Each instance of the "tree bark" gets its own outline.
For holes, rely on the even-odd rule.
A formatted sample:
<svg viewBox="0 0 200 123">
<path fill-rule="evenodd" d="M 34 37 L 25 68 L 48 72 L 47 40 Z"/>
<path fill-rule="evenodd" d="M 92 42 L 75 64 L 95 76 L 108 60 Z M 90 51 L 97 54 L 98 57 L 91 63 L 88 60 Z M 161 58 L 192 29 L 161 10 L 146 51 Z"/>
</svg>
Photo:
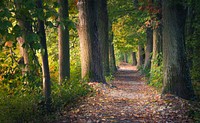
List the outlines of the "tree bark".
<svg viewBox="0 0 200 123">
<path fill-rule="evenodd" d="M 132 52 L 132 65 L 135 66 L 137 65 L 136 52 Z"/>
<path fill-rule="evenodd" d="M 27 7 L 23 1 L 16 1 L 14 2 L 16 9 L 16 14 L 15 12 L 16 18 L 20 27 L 22 31 L 22 33 L 21 37 L 17 37 L 17 40 L 19 45 L 21 57 L 21 64 L 22 74 L 25 78 L 24 84 L 28 84 L 28 82 L 32 81 L 34 81 L 29 78 L 34 77 L 38 76 L 38 70 L 42 71 L 41 70 L 38 58 L 37 59 L 35 48 L 34 50 L 34 45 L 38 44 L 33 40 L 31 36 L 32 36 L 36 33 L 33 32 L 32 19 L 30 12 Z"/>
<path fill-rule="evenodd" d="M 137 67 L 141 67 L 143 64 L 143 56 L 144 58 L 143 53 L 143 48 L 141 44 L 138 45 L 138 50 L 137 54 L 138 56 L 137 63 Z"/>
<path fill-rule="evenodd" d="M 153 30 L 153 47 L 152 62 L 151 69 L 153 69 L 153 68 L 158 66 L 159 65 L 161 64 L 159 62 L 155 63 L 154 61 L 158 60 L 157 59 L 158 54 L 162 53 L 162 35 L 161 26 L 159 26 L 159 27 Z"/>
<path fill-rule="evenodd" d="M 78 4 L 79 16 L 79 20 L 78 31 L 80 40 L 81 56 L 82 76 L 82 78 L 89 78 L 90 81 L 95 82 L 99 82 L 106 83 L 105 79 L 103 75 L 103 68 L 101 58 L 102 58 L 101 55 L 98 36 L 97 14 L 98 16 L 97 7 L 97 0 L 79 0 Z"/>
<path fill-rule="evenodd" d="M 147 40 L 146 44 L 145 57 L 144 69 L 150 69 L 151 67 L 151 57 L 152 59 L 151 55 L 153 48 L 153 30 L 151 28 L 147 28 L 146 32 L 147 34 Z"/>
<path fill-rule="evenodd" d="M 113 31 L 110 36 L 109 45 L 109 62 L 110 66 L 109 64 L 110 68 L 110 71 L 113 73 L 117 71 L 116 63 L 115 58 L 114 48 L 113 41 L 113 35 L 114 37 L 113 33 Z"/>
<path fill-rule="evenodd" d="M 154 72 L 157 67 L 161 65 L 162 60 L 160 59 L 158 59 L 158 55 L 161 55 L 162 53 L 162 29 L 161 22 L 162 16 L 161 12 L 160 12 L 156 14 L 156 19 L 155 21 L 156 25 L 153 29 L 153 49 L 152 56 L 151 65 L 150 80 L 154 77 Z M 158 10 L 161 10 L 162 8 L 161 0 L 157 0 L 155 1 L 157 4 L 157 6 L 156 6 Z"/>
<path fill-rule="evenodd" d="M 190 7 L 188 7 L 187 11 L 187 15 L 186 30 L 186 35 L 187 39 L 186 44 L 186 51 L 188 60 L 189 68 L 192 69 L 193 65 L 193 61 L 194 49 L 193 44 L 194 46 L 192 39 L 193 41 L 194 36 L 193 38 L 194 32 L 194 26 L 193 26 L 195 18 L 195 14 L 194 5 L 195 7 L 194 3 L 195 4 L 193 0 Z"/>
<path fill-rule="evenodd" d="M 184 33 L 186 14 L 186 10 L 185 12 L 184 6 L 179 3 L 171 1 L 170 3 L 168 0 L 162 0 L 162 6 L 163 26 L 163 63 L 164 67 L 163 72 L 164 72 L 163 85 L 162 94 L 166 94 L 168 93 L 176 95 L 185 99 L 191 99 L 194 97 L 194 93 L 191 82 L 185 51 L 184 42 L 185 42 Z"/>
<path fill-rule="evenodd" d="M 109 67 L 109 43 L 108 28 L 109 28 L 108 25 L 108 19 L 107 4 L 107 0 L 98 0 L 98 32 L 100 44 L 101 51 L 102 55 L 101 54 L 102 58 L 102 62 L 103 64 L 104 74 L 105 76 L 109 75 L 110 70 Z"/>
<path fill-rule="evenodd" d="M 20 52 L 24 60 L 22 61 L 24 61 L 24 65 L 25 65 L 23 69 L 22 70 L 22 74 L 24 74 L 28 72 L 29 72 L 30 68 L 29 70 L 29 58 L 28 49 L 29 47 L 27 41 L 28 37 L 32 32 L 33 34 L 32 28 L 32 24 L 31 26 L 29 15 L 31 14 L 25 9 L 22 14 L 22 3 L 18 1 L 15 1 L 15 5 L 17 10 L 16 13 L 16 17 L 20 27 L 22 31 L 22 37 L 20 37 L 18 38 L 18 42 L 20 46 Z"/>
<path fill-rule="evenodd" d="M 122 60 L 126 63 L 128 63 L 128 57 L 127 53 L 124 53 L 124 60 Z"/>
<path fill-rule="evenodd" d="M 186 45 L 187 56 L 189 63 L 190 70 L 192 75 L 192 80 L 196 82 L 200 82 L 200 69 L 199 65 L 200 57 L 199 51 L 200 53 L 200 44 L 199 40 L 200 34 L 199 26 L 198 28 L 199 22 L 196 20 L 199 20 L 200 15 L 199 12 L 199 6 L 200 2 L 195 0 L 193 0 L 190 2 L 190 6 L 188 7 L 187 16 L 186 34 L 187 38 Z"/>
<path fill-rule="evenodd" d="M 58 20 L 60 23 L 58 27 L 58 39 L 59 55 L 59 83 L 61 84 L 65 79 L 69 79 L 70 77 L 70 62 L 69 45 L 69 38 L 68 21 L 69 16 L 68 11 L 68 0 L 58 0 L 59 6 L 60 4 L 59 11 L 59 16 Z"/>
<path fill-rule="evenodd" d="M 25 44 L 25 40 L 24 40 L 26 36 L 25 35 L 24 33 L 22 37 L 18 37 L 17 39 L 19 44 L 20 50 L 20 54 L 22 57 L 21 56 L 22 59 L 20 60 L 24 61 L 20 64 L 22 64 L 22 74 L 23 76 L 29 71 L 28 66 L 29 62 L 29 58 L 27 57 L 29 57 L 28 53 L 27 48 L 24 48 L 23 45 Z M 18 24 L 20 25 L 22 24 Z M 19 26 L 21 27 L 23 26 Z"/>
<path fill-rule="evenodd" d="M 44 20 L 42 20 L 38 19 L 38 33 L 40 37 L 41 47 L 42 45 L 42 51 L 43 51 L 41 55 L 42 55 L 42 65 L 43 81 L 43 94 L 45 98 L 45 102 L 47 111 L 50 111 L 51 107 L 51 88 L 50 75 L 49 71 L 48 54 L 46 42 L 46 37 L 44 25 Z M 40 10 L 41 8 L 43 13 L 43 11 L 42 0 L 37 0 L 37 6 Z"/>
<path fill-rule="evenodd" d="M 138 48 L 137 57 L 137 67 L 142 67 L 144 59 L 144 57 L 143 54 L 144 56 L 143 51 L 143 45 L 142 44 L 138 44 Z M 135 9 L 138 10 L 139 3 L 138 0 L 133 0 L 134 6 Z"/>
</svg>

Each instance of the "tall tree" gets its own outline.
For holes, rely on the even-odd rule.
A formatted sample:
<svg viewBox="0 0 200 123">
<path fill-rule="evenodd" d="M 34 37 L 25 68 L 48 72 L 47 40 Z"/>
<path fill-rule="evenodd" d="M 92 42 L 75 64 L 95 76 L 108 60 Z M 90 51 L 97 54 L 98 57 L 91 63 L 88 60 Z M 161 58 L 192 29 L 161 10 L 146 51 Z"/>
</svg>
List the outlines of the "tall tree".
<svg viewBox="0 0 200 123">
<path fill-rule="evenodd" d="M 33 5 L 27 4 L 27 1 L 23 1 L 16 0 L 14 3 L 16 9 L 15 14 L 16 19 L 18 22 L 18 24 L 22 31 L 16 32 L 21 35 L 17 35 L 17 40 L 19 44 L 21 57 L 20 62 L 21 65 L 22 63 L 22 73 L 23 75 L 27 75 L 25 81 L 28 82 L 32 81 L 29 76 L 35 77 L 38 73 L 38 71 L 40 68 L 38 57 L 36 55 L 36 50 L 35 46 L 37 45 L 37 47 L 39 43 L 37 39 L 37 34 L 35 34 L 34 30 L 33 19 L 34 17 L 32 13 L 35 8 L 35 4 L 34 1 L 30 1 L 29 3 L 33 2 L 32 3 Z"/>
<path fill-rule="evenodd" d="M 187 23 L 186 32 L 186 44 L 187 56 L 189 63 L 190 71 L 191 69 L 192 80 L 194 80 L 194 82 L 200 82 L 200 69 L 199 65 L 200 57 L 199 51 L 200 53 L 200 44 L 199 40 L 200 32 L 199 24 L 200 14 L 199 15 L 200 7 L 200 1 L 196 0 L 191 0 L 188 9 L 187 14 L 187 18 L 186 25 Z"/>
<path fill-rule="evenodd" d="M 98 0 L 98 27 L 99 41 L 101 42 L 100 45 L 102 56 L 101 54 L 102 58 L 102 62 L 103 64 L 104 74 L 105 76 L 109 75 L 110 70 L 109 67 L 109 36 L 108 29 L 109 31 L 108 23 L 108 19 L 107 4 L 107 0 Z"/>
<path fill-rule="evenodd" d="M 153 27 L 153 47 L 152 58 L 151 71 L 153 70 L 161 64 L 160 62 L 162 61 L 158 61 L 158 54 L 159 56 L 161 52 L 162 54 L 162 32 L 161 21 L 162 17 L 161 10 L 162 9 L 161 0 L 157 0 L 155 1 L 156 3 L 156 8 L 158 12 L 156 13 L 156 17 L 154 21 L 154 22 L 156 26 Z"/>
<path fill-rule="evenodd" d="M 49 70 L 48 55 L 46 41 L 46 35 L 44 25 L 44 20 L 43 20 L 40 18 L 38 18 L 38 36 L 39 34 L 42 50 L 43 52 L 41 53 L 42 57 L 42 65 L 43 81 L 43 94 L 45 98 L 45 102 L 47 111 L 49 111 L 51 107 L 51 88 L 50 75 Z M 43 7 L 43 1 L 41 0 L 37 0 L 37 6 L 41 13 L 42 14 L 44 14 Z"/>
<path fill-rule="evenodd" d="M 147 40 L 146 44 L 145 57 L 144 68 L 146 69 L 150 69 L 151 65 L 151 53 L 153 49 L 153 31 L 151 27 L 147 27 L 146 31 L 147 35 Z"/>
<path fill-rule="evenodd" d="M 143 44 L 142 43 L 138 43 L 138 48 L 137 57 L 138 55 L 137 62 L 137 67 L 141 67 L 143 64 L 144 59 L 143 54 L 144 56 L 143 51 Z M 137 4 L 139 4 L 138 0 L 133 0 L 134 5 L 134 9 L 138 10 L 139 5 Z"/>
<path fill-rule="evenodd" d="M 193 36 L 195 29 L 194 31 L 194 26 L 193 26 L 195 18 L 195 4 L 194 0 L 192 0 L 191 3 L 191 5 L 187 8 L 187 12 L 186 27 L 186 39 L 187 37 L 186 44 L 186 49 L 187 55 L 189 66 L 189 68 L 192 68 L 193 65 L 192 60 L 193 55 L 190 54 L 193 54 L 194 48 L 192 45 L 193 44 L 193 40 L 191 39 L 195 38 Z"/>
<path fill-rule="evenodd" d="M 98 15 L 97 8 L 97 0 L 79 0 L 77 4 L 78 5 L 79 15 L 79 20 L 78 31 L 80 40 L 81 56 L 82 76 L 82 78 L 89 78 L 90 81 L 95 82 L 101 82 L 106 83 L 105 79 L 103 75 L 103 68 L 101 58 L 102 58 L 101 55 L 99 43 L 98 33 L 97 16 Z"/>
<path fill-rule="evenodd" d="M 25 66 L 23 70 L 22 71 L 23 74 L 29 71 L 29 56 L 28 52 L 29 48 L 28 42 L 28 37 L 29 37 L 31 33 L 33 33 L 32 29 L 31 18 L 30 18 L 31 16 L 28 10 L 24 5 L 24 4 L 19 1 L 15 1 L 16 11 L 16 17 L 20 27 L 22 31 L 22 37 L 20 37 L 18 38 L 18 42 L 20 46 L 20 48 L 21 54 L 23 58 L 23 62 Z"/>
<path fill-rule="evenodd" d="M 153 70 L 160 65 L 161 65 L 161 61 L 158 61 L 158 55 L 161 55 L 162 51 L 162 31 L 160 23 L 159 26 L 154 29 L 153 30 L 153 48 L 152 57 L 151 70 Z"/>
<path fill-rule="evenodd" d="M 124 59 L 122 60 L 126 63 L 128 63 L 128 55 L 129 54 L 125 53 L 123 55 Z"/>
<path fill-rule="evenodd" d="M 185 42 L 184 33 L 186 14 L 186 11 L 182 0 L 176 1 L 162 0 L 162 6 L 163 26 L 163 62 L 164 66 L 163 73 L 164 71 L 163 85 L 162 94 L 166 94 L 168 93 L 173 94 L 186 99 L 190 99 L 194 97 L 194 93 L 191 82 L 185 51 L 185 47 L 184 42 Z"/>
<path fill-rule="evenodd" d="M 141 67 L 143 64 L 144 59 L 144 55 L 142 54 L 144 54 L 143 50 L 143 46 L 140 44 L 138 44 L 138 49 L 137 56 L 138 54 L 137 63 L 137 67 Z"/>
<path fill-rule="evenodd" d="M 116 63 L 114 49 L 113 41 L 113 37 L 114 35 L 112 31 L 112 28 L 111 23 L 109 27 L 110 27 L 109 44 L 109 62 L 110 72 L 113 73 L 117 71 Z"/>
<path fill-rule="evenodd" d="M 69 38 L 68 21 L 69 17 L 68 10 L 68 0 L 58 0 L 59 6 L 59 16 L 58 21 L 59 19 L 58 34 L 58 42 L 59 50 L 59 83 L 61 84 L 66 78 L 66 76 L 68 80 L 70 77 L 70 62 L 69 45 Z"/>
<path fill-rule="evenodd" d="M 131 56 L 132 54 L 132 65 L 136 66 L 137 65 L 136 52 L 132 52 Z"/>
<path fill-rule="evenodd" d="M 147 9 L 151 19 L 150 19 L 145 23 L 146 25 L 146 33 L 147 37 L 146 42 L 145 59 L 144 66 L 145 69 L 150 69 L 151 67 L 151 60 L 152 56 L 151 58 L 151 53 L 153 49 L 153 34 L 152 25 L 153 19 L 152 14 L 153 16 L 152 12 L 153 13 L 151 9 L 152 9 L 154 4 L 153 5 L 153 0 L 149 0 L 147 1 L 147 5 L 146 9 Z"/>
</svg>

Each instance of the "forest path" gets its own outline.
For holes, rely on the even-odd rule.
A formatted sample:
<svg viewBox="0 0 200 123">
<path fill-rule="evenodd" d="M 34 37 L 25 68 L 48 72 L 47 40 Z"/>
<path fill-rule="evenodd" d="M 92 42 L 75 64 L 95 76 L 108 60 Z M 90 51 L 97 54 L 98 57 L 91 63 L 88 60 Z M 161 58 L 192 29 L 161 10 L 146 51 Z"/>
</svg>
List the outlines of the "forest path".
<svg viewBox="0 0 200 123">
<path fill-rule="evenodd" d="M 108 123 L 112 122 L 123 123 L 129 123 L 164 122 L 194 122 L 188 117 L 188 113 L 190 108 L 190 104 L 184 100 L 170 95 L 165 97 L 165 99 L 160 99 L 160 94 L 154 88 L 149 86 L 145 84 L 145 82 L 140 74 L 137 70 L 135 66 L 132 66 L 128 64 L 122 63 L 119 67 L 119 71 L 115 75 L 115 77 L 112 83 L 117 88 L 109 89 L 105 89 L 107 90 L 102 89 L 100 94 L 90 97 L 81 102 L 81 104 L 74 108 L 69 111 L 64 111 L 61 117 L 58 122 L 67 123 L 71 122 L 72 123 Z"/>
</svg>

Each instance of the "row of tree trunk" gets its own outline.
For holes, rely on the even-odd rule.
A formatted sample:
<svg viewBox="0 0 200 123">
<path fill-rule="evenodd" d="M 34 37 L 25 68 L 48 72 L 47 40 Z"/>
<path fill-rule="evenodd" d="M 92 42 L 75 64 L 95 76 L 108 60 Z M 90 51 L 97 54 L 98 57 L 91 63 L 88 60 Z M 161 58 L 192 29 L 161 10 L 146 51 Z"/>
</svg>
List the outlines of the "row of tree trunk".
<svg viewBox="0 0 200 123">
<path fill-rule="evenodd" d="M 150 53 L 153 51 L 152 59 L 154 60 L 159 52 L 163 51 L 163 63 L 164 67 L 163 71 L 164 75 L 163 82 L 163 94 L 169 93 L 174 94 L 186 99 L 190 99 L 194 97 L 194 93 L 192 87 L 185 51 L 185 37 L 184 33 L 186 16 L 186 11 L 184 5 L 176 2 L 170 2 L 166 0 L 162 0 L 162 30 L 160 26 L 155 29 L 147 28 L 147 40 L 145 56 L 145 60 L 143 61 L 143 56 L 144 48 L 140 43 L 138 46 L 138 58 L 137 65 L 140 66 L 144 64 L 144 68 L 152 68 L 158 66 L 156 65 L 151 66 L 151 57 Z M 105 77 L 111 73 L 116 71 L 113 42 L 112 44 L 113 34 L 108 32 L 110 29 L 108 21 L 107 2 L 106 0 L 79 0 L 77 4 L 79 13 L 79 23 L 77 27 L 80 41 L 81 55 L 82 78 L 87 78 L 89 81 L 106 83 Z M 59 81 L 60 85 L 66 79 L 70 79 L 70 70 L 69 37 L 68 22 L 69 18 L 68 7 L 68 0 L 57 0 L 60 5 L 59 10 L 59 24 L 58 28 L 59 40 Z M 47 48 L 46 43 L 46 37 L 44 25 L 44 20 L 38 19 L 38 27 L 37 34 L 39 35 L 41 47 L 43 52 L 41 53 L 42 59 L 43 88 L 47 108 L 50 107 L 51 84 L 50 79 Z M 31 23 L 29 20 L 29 12 L 27 9 L 26 13 L 17 13 L 19 25 L 23 31 L 22 39 L 24 39 L 21 45 L 26 45 L 22 47 L 25 66 L 25 71 L 29 71 L 29 66 L 31 63 L 28 57 L 28 48 L 31 48 L 31 44 L 28 43 L 28 36 L 33 32 Z M 43 14 L 43 9 L 42 0 L 37 0 L 36 4 L 38 9 L 41 9 Z M 15 4 L 19 12 L 24 8 L 17 1 Z M 135 57 L 137 53 L 133 53 L 132 56 L 135 66 L 136 62 Z M 135 6 L 137 8 L 138 1 L 134 0 Z"/>
<path fill-rule="evenodd" d="M 105 76 L 109 75 L 111 70 L 112 72 L 116 71 L 115 63 L 114 50 L 113 43 L 112 45 L 113 34 L 109 36 L 108 14 L 107 11 L 107 1 L 105 0 L 79 0 L 77 4 L 79 12 L 79 19 L 78 32 L 80 40 L 81 55 L 82 77 L 82 78 L 86 78 L 93 82 L 99 82 L 106 83 L 105 78 Z"/>
<path fill-rule="evenodd" d="M 77 27 L 78 32 L 80 41 L 81 55 L 82 78 L 87 78 L 89 81 L 106 83 L 105 76 L 109 75 L 110 71 L 115 73 L 116 69 L 114 52 L 114 48 L 112 42 L 113 38 L 113 34 L 109 35 L 109 30 L 111 30 L 108 24 L 107 0 L 79 0 L 77 4 L 79 12 L 79 23 Z M 21 48 L 23 59 L 25 66 L 23 69 L 23 74 L 27 73 L 31 73 L 29 68 L 31 64 L 31 59 L 29 50 L 31 49 L 31 44 L 28 37 L 32 34 L 37 33 L 40 39 L 40 44 L 42 49 L 41 56 L 42 60 L 42 64 L 43 92 L 45 99 L 46 108 L 50 110 L 51 96 L 51 85 L 49 69 L 48 55 L 46 43 L 46 37 L 44 23 L 45 20 L 42 20 L 39 16 L 37 23 L 37 32 L 33 31 L 32 23 L 30 13 L 28 9 L 23 7 L 25 6 L 19 1 L 15 1 L 15 4 L 17 11 L 16 15 L 20 26 L 23 33 L 21 38 L 18 38 Z M 58 19 L 59 23 L 58 28 L 58 37 L 59 59 L 59 85 L 70 78 L 70 69 L 69 34 L 68 24 L 69 24 L 68 0 L 58 0 L 59 8 L 58 12 L 59 14 Z M 39 14 L 44 14 L 43 9 L 43 0 L 36 0 L 35 4 L 37 8 L 41 13 Z"/>
<path fill-rule="evenodd" d="M 51 92 L 51 86 L 49 68 L 48 55 L 46 43 L 46 37 L 44 25 L 44 20 L 41 20 L 38 16 L 37 23 L 38 26 L 36 32 L 33 31 L 33 30 L 30 13 L 28 10 L 29 9 L 24 8 L 23 3 L 20 2 L 22 1 L 15 1 L 15 5 L 17 10 L 16 13 L 17 19 L 20 27 L 22 31 L 22 37 L 20 37 L 19 36 L 18 41 L 20 45 L 20 48 L 23 59 L 24 68 L 22 70 L 22 74 L 32 74 L 36 72 L 37 71 L 33 68 L 31 67 L 34 65 L 34 61 L 35 59 L 38 63 L 38 60 L 35 53 L 33 48 L 32 48 L 34 43 L 32 39 L 29 37 L 35 33 L 37 33 L 39 37 L 42 51 L 41 55 L 42 61 L 42 66 L 43 90 L 43 94 L 45 98 L 45 105 L 47 110 L 49 110 L 50 109 L 51 97 L 50 98 Z M 43 9 L 42 0 L 37 0 L 35 4 L 37 8 L 42 10 L 41 12 L 42 12 L 41 14 L 45 14 L 43 13 Z M 27 85 L 28 83 L 28 81 L 30 80 L 26 80 Z"/>
<path fill-rule="evenodd" d="M 153 61 L 157 60 L 157 55 L 161 53 L 163 53 L 163 85 L 162 94 L 173 94 L 186 99 L 190 99 L 194 98 L 194 92 L 192 88 L 191 78 L 189 73 L 189 69 L 187 59 L 185 52 L 186 47 L 185 46 L 185 26 L 186 22 L 185 22 L 187 14 L 186 9 L 183 4 L 184 3 L 174 2 L 170 2 L 166 0 L 156 0 L 157 4 L 159 8 L 162 8 L 162 13 L 158 14 L 157 15 L 157 20 L 161 21 L 162 18 L 162 24 L 159 24 L 156 28 L 150 29 L 152 28 L 147 28 L 147 38 L 145 54 L 145 60 L 143 60 L 143 55 L 142 57 L 143 51 L 143 47 L 142 45 L 138 45 L 138 57 L 137 66 L 142 66 L 144 63 L 144 69 L 153 69 L 159 65 L 160 63 L 156 62 L 156 65 Z M 133 60 L 133 64 L 136 65 L 135 57 L 135 53 L 133 53 L 132 56 Z M 134 0 L 134 3 L 138 4 L 138 0 Z M 135 5 L 136 8 L 139 5 Z"/>
</svg>

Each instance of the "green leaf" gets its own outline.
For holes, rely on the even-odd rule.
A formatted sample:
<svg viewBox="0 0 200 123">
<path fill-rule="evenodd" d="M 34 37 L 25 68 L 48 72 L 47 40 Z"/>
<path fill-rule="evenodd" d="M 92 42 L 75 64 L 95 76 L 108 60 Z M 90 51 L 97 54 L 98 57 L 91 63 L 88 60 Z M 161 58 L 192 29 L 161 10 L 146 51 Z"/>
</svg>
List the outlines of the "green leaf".
<svg viewBox="0 0 200 123">
<path fill-rule="evenodd" d="M 51 21 L 46 21 L 45 23 L 48 27 L 52 28 L 55 27 Z"/>
</svg>

